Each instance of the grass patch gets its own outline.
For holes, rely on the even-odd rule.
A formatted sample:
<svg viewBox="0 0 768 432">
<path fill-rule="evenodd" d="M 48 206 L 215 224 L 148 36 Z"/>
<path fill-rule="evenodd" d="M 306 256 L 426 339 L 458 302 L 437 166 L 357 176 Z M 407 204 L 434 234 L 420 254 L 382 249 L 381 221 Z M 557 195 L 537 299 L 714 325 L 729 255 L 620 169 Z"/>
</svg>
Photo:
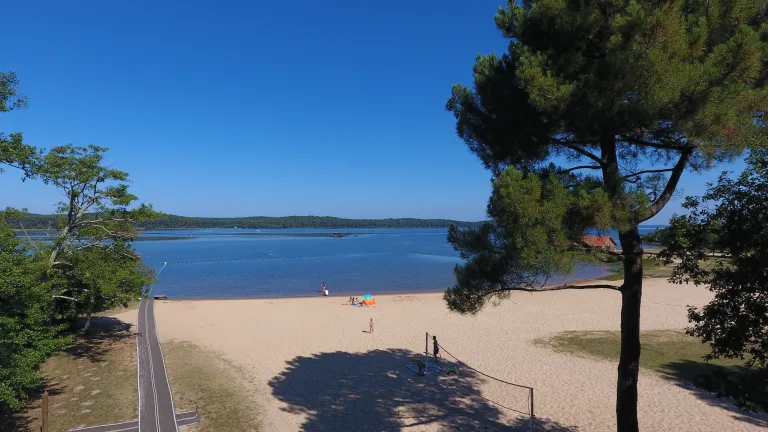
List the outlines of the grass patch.
<svg viewBox="0 0 768 432">
<path fill-rule="evenodd" d="M 61 353 L 55 354 L 40 367 L 45 379 L 42 391 L 49 392 L 49 418 L 52 431 L 63 431 L 80 426 L 92 426 L 136 419 L 138 414 L 137 384 L 136 341 L 130 325 L 112 317 L 93 317 L 90 337 L 79 337 L 74 344 Z M 23 412 L 11 419 L 13 425 L 0 425 L 0 429 L 19 431 L 39 431 L 41 423 L 41 399 L 37 396 Z"/>
<path fill-rule="evenodd" d="M 642 261 L 644 278 L 667 278 L 671 277 L 675 264 L 665 265 L 660 261 L 653 258 L 644 257 Z M 620 262 L 610 270 L 610 274 L 601 279 L 610 280 L 624 280 L 624 269 Z"/>
<path fill-rule="evenodd" d="M 657 372 L 670 379 L 698 384 L 703 376 L 708 376 L 719 370 L 736 373 L 742 363 L 738 360 L 722 359 L 705 362 L 702 357 L 710 352 L 709 346 L 700 342 L 700 340 L 677 330 L 655 330 L 641 333 L 642 351 L 640 367 Z M 570 331 L 557 334 L 547 339 L 536 340 L 536 344 L 548 346 L 559 352 L 580 355 L 586 355 L 618 362 L 620 353 L 620 333 L 616 331 Z"/>
<path fill-rule="evenodd" d="M 672 263 L 667 265 L 654 257 L 644 256 L 642 261 L 643 267 L 644 278 L 663 278 L 667 279 L 671 277 L 676 264 Z M 624 270 L 622 265 L 619 263 L 610 270 L 611 274 L 602 278 L 605 280 L 624 280 Z M 722 258 L 714 256 L 700 262 L 701 269 L 709 270 L 713 269 L 717 263 L 722 261 Z M 645 251 L 650 253 L 650 250 Z"/>
<path fill-rule="evenodd" d="M 166 362 L 168 376 L 173 391 L 174 403 L 177 411 L 197 409 L 200 416 L 200 424 L 192 428 L 201 432 L 215 432 L 256 431 L 260 429 L 258 410 L 249 391 L 243 383 L 243 374 L 239 372 L 235 366 L 213 353 L 190 343 L 170 342 L 163 344 L 162 348 Z"/>
</svg>

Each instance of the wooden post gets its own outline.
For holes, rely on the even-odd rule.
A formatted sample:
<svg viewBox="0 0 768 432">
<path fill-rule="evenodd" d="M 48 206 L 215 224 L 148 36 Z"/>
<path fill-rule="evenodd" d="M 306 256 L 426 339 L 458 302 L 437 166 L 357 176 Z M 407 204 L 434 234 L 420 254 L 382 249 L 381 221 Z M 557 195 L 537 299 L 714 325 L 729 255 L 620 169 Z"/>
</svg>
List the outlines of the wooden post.
<svg viewBox="0 0 768 432">
<path fill-rule="evenodd" d="M 534 430 L 535 417 L 534 412 L 534 390 L 535 389 L 531 388 L 529 389 L 530 395 L 530 407 L 531 413 L 530 411 L 531 419 L 531 432 L 535 431 Z"/>
<path fill-rule="evenodd" d="M 47 391 L 45 391 L 42 398 L 42 426 L 41 428 L 42 432 L 49 432 L 49 418 L 48 420 L 49 412 L 49 396 Z"/>
</svg>

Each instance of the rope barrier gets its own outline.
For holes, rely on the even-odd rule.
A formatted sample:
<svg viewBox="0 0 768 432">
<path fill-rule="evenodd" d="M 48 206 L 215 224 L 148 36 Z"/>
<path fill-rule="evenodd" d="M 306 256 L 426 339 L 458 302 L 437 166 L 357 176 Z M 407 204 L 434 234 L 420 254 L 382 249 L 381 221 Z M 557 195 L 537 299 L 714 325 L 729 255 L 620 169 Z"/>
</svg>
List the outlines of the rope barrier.
<svg viewBox="0 0 768 432">
<path fill-rule="evenodd" d="M 460 360 L 456 356 L 452 354 L 447 350 L 438 342 L 438 347 L 443 351 L 452 357 L 458 362 L 481 375 L 499 382 L 513 386 L 526 389 L 532 389 L 532 387 L 517 384 L 513 383 L 494 377 L 476 369 L 471 366 Z"/>
</svg>

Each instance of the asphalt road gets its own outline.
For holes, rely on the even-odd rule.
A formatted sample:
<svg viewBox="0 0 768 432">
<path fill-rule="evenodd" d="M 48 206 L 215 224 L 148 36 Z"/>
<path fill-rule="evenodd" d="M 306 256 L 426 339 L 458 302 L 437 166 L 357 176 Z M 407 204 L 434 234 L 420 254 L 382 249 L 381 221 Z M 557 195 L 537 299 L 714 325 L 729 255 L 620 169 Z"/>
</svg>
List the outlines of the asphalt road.
<svg viewBox="0 0 768 432">
<path fill-rule="evenodd" d="M 171 390 L 166 373 L 164 360 L 157 333 L 154 316 L 154 301 L 150 299 L 141 300 L 138 315 L 137 352 L 138 360 L 138 377 L 139 407 L 138 430 L 142 432 L 177 432 L 178 428 Z"/>
<path fill-rule="evenodd" d="M 104 425 L 69 430 L 71 432 L 139 432 L 138 421 L 136 420 Z M 177 425 L 182 426 L 200 422 L 197 410 L 193 410 L 176 414 Z"/>
</svg>

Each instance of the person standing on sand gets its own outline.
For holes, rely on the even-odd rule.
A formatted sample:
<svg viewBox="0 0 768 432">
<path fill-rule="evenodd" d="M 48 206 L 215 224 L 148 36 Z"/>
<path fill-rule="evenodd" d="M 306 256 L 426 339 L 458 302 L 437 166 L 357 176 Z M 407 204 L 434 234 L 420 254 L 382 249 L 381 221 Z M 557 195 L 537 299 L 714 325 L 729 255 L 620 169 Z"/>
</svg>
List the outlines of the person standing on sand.
<svg viewBox="0 0 768 432">
<path fill-rule="evenodd" d="M 372 334 L 374 330 L 374 325 L 373 318 L 371 318 L 369 324 L 369 333 Z"/>
<path fill-rule="evenodd" d="M 326 287 L 324 282 L 322 282 L 321 287 L 321 295 L 325 295 L 326 291 Z"/>
<path fill-rule="evenodd" d="M 433 335 L 433 354 L 435 361 L 436 364 L 438 360 L 438 356 L 442 357 L 441 356 L 439 352 L 439 345 L 435 335 L 434 337 Z"/>
</svg>

